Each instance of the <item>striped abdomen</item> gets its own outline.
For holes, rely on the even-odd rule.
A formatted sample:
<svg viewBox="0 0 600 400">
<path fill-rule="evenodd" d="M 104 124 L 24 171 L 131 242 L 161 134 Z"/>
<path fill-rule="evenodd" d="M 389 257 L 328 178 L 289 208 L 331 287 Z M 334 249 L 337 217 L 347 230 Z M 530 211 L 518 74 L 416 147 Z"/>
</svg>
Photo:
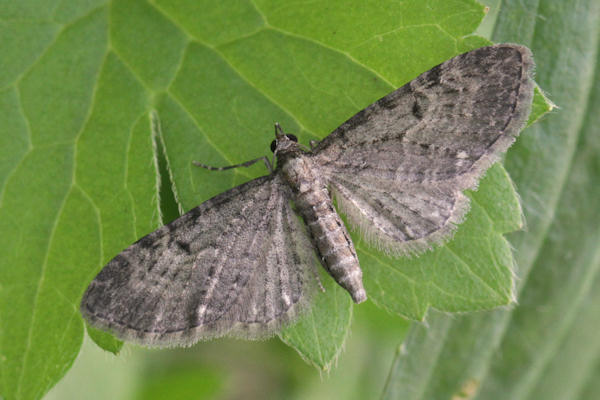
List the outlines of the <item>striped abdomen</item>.
<svg viewBox="0 0 600 400">
<path fill-rule="evenodd" d="M 288 161 L 283 169 L 287 179 L 296 196 L 296 204 L 310 230 L 313 242 L 318 249 L 323 265 L 331 276 L 345 289 L 349 292 L 354 302 L 359 303 L 366 300 L 366 293 L 362 284 L 362 275 L 355 249 L 348 233 L 341 219 L 334 208 L 331 197 L 324 183 L 316 171 L 311 168 L 310 161 L 303 158 L 296 158 Z"/>
</svg>

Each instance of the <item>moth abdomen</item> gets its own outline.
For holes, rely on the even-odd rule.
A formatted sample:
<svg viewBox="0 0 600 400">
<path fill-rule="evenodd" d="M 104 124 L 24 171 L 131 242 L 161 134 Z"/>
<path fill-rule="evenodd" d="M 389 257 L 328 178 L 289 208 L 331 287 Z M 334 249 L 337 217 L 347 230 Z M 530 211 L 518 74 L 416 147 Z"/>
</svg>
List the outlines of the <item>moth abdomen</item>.
<svg viewBox="0 0 600 400">
<path fill-rule="evenodd" d="M 362 273 L 353 243 L 342 220 L 334 209 L 331 197 L 326 187 L 321 185 L 314 185 L 308 190 L 297 195 L 297 205 L 309 228 L 314 245 L 317 247 L 323 266 L 336 281 L 341 286 L 349 292 L 354 302 L 359 303 L 366 300 L 366 294 L 362 282 Z"/>
</svg>

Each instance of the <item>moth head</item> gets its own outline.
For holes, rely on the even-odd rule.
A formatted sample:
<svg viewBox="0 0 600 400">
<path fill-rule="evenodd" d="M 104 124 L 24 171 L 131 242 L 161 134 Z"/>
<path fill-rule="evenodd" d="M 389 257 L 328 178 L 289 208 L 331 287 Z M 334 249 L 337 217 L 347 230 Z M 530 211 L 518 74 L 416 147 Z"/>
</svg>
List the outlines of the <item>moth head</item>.
<svg viewBox="0 0 600 400">
<path fill-rule="evenodd" d="M 280 152 L 297 148 L 297 144 L 298 140 L 296 136 L 292 134 L 285 134 L 282 129 L 279 123 L 275 123 L 275 135 L 276 139 L 271 142 L 270 148 L 273 153 Z"/>
</svg>

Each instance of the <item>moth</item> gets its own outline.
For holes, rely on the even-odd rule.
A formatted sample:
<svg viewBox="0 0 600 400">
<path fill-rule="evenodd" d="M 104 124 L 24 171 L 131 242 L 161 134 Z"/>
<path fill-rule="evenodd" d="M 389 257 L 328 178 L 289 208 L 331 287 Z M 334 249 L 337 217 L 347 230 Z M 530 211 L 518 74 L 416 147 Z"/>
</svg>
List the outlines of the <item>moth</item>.
<svg viewBox="0 0 600 400">
<path fill-rule="evenodd" d="M 359 260 L 347 229 L 333 206 L 333 198 L 351 223 L 371 243 L 397 256 L 421 252 L 448 239 L 467 212 L 469 201 L 462 191 L 476 186 L 480 177 L 514 141 L 527 120 L 533 96 L 533 59 L 528 48 L 511 44 L 498 44 L 467 52 L 438 65 L 354 115 L 316 145 L 304 148 L 293 135 L 285 134 L 277 124 L 273 148 L 276 165 L 269 174 L 222 193 L 130 245 L 105 266 L 87 288 L 81 303 L 81 313 L 92 326 L 110 331 L 119 338 L 151 346 L 188 345 L 202 339 L 226 335 L 259 339 L 273 334 L 298 317 L 318 290 L 318 263 L 358 304 L 366 299 Z"/>
</svg>

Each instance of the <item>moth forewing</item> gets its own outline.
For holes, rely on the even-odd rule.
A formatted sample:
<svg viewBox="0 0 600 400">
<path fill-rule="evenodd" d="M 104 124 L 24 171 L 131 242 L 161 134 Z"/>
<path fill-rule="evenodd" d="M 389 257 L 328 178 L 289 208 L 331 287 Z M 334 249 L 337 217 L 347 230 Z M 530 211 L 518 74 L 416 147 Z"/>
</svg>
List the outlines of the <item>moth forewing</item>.
<svg viewBox="0 0 600 400">
<path fill-rule="evenodd" d="M 500 44 L 482 48 L 460 55 L 437 66 L 353 116 L 322 141 L 315 149 L 315 162 L 321 166 L 351 224 L 360 227 L 370 242 L 398 255 L 423 251 L 448 239 L 468 209 L 468 200 L 461 191 L 475 186 L 482 175 L 514 141 L 525 124 L 530 111 L 534 84 L 532 78 L 534 64 L 529 48 L 511 44 Z"/>
</svg>

